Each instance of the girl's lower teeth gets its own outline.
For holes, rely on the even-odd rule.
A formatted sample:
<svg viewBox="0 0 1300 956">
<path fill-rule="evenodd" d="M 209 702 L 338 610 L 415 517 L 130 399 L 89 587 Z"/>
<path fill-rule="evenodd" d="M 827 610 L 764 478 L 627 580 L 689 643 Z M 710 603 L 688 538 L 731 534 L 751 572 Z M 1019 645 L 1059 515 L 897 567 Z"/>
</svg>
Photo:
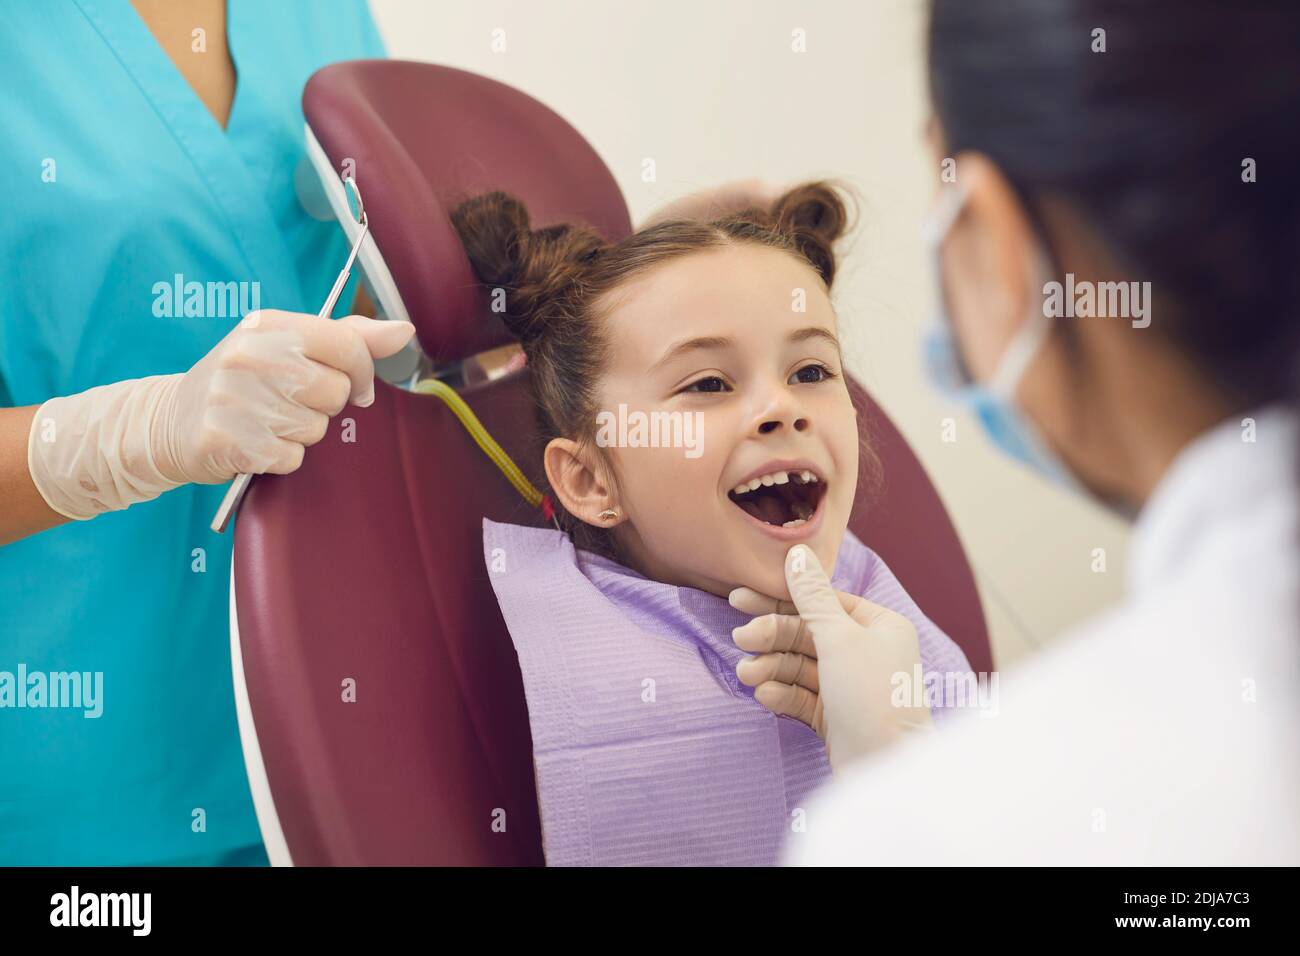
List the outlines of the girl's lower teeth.
<svg viewBox="0 0 1300 956">
<path fill-rule="evenodd" d="M 794 528 L 806 524 L 806 519 L 802 518 L 798 518 L 787 522 L 781 526 L 785 528 Z"/>
</svg>

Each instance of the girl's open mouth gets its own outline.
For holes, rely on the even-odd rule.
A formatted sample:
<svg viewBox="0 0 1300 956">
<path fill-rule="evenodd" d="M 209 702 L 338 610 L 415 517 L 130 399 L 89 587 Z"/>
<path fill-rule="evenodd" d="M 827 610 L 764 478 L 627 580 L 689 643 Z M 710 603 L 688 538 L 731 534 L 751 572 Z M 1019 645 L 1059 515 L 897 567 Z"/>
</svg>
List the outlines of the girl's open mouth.
<svg viewBox="0 0 1300 956">
<path fill-rule="evenodd" d="M 809 522 L 816 513 L 827 488 L 827 483 L 809 469 L 784 471 L 779 470 L 757 477 L 732 489 L 728 494 L 730 500 L 756 520 L 775 528 L 797 529 Z"/>
</svg>

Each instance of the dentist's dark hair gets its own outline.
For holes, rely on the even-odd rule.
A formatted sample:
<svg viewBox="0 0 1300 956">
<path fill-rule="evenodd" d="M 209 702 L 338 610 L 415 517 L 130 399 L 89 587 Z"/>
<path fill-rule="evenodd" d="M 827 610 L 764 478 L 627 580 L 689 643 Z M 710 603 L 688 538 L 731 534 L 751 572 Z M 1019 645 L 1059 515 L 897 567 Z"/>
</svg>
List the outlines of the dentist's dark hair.
<svg viewBox="0 0 1300 956">
<path fill-rule="evenodd" d="M 449 214 L 477 278 L 485 287 L 505 289 L 505 312 L 493 318 L 503 320 L 522 346 L 531 373 L 530 385 L 537 410 L 540 445 L 559 437 L 595 444 L 599 380 L 606 363 L 608 343 L 602 319 L 603 297 L 626 282 L 656 266 L 690 254 L 740 243 L 752 243 L 781 250 L 810 265 L 829 291 L 835 274 L 834 244 L 848 228 L 847 204 L 833 184 L 815 181 L 789 190 L 767 209 L 754 208 L 711 221 L 688 219 L 665 220 L 613 244 L 582 224 L 561 224 L 533 230 L 525 204 L 504 192 L 492 192 L 463 200 Z M 620 557 L 611 532 L 570 517 L 563 521 L 578 547 L 616 558 Z M 556 510 L 563 516 L 562 503 L 555 501 Z"/>
<path fill-rule="evenodd" d="M 928 42 L 931 94 L 949 157 L 968 150 L 986 154 L 1011 182 L 1050 250 L 1056 253 L 1042 214 L 1046 202 L 1062 202 L 1086 223 L 1130 276 L 1152 281 L 1157 310 L 1150 333 L 1166 335 L 1237 412 L 1276 399 L 1300 399 L 1300 18 L 1296 0 L 933 0 Z M 1104 30 L 1105 52 L 1093 52 L 1096 29 Z M 1257 181 L 1243 181 L 1246 160 L 1254 161 Z"/>
</svg>

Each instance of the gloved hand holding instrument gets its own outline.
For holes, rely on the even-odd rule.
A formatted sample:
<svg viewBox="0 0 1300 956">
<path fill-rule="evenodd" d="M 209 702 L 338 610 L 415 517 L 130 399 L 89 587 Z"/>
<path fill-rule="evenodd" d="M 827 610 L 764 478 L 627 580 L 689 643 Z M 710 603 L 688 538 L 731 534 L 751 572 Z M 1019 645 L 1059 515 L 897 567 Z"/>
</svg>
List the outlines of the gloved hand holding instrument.
<svg viewBox="0 0 1300 956">
<path fill-rule="evenodd" d="M 149 500 L 186 482 L 210 484 L 259 473 L 289 474 L 301 465 L 305 448 L 323 438 L 330 418 L 350 402 L 364 407 L 374 401 L 374 360 L 396 353 L 415 332 L 411 323 L 375 320 L 359 316 L 328 320 L 364 236 L 364 229 L 319 316 L 266 310 L 251 313 L 188 372 L 123 381 L 48 400 L 36 412 L 28 439 L 28 464 L 33 482 L 51 509 L 77 521 Z M 222 530 L 247 480 L 232 487 L 213 530 Z"/>
</svg>

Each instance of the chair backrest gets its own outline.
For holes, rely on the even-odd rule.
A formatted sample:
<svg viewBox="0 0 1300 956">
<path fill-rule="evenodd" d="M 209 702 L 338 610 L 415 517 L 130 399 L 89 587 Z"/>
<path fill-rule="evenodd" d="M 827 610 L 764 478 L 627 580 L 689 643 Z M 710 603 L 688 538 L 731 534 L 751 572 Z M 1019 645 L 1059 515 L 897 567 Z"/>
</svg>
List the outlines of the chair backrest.
<svg viewBox="0 0 1300 956">
<path fill-rule="evenodd" d="M 482 559 L 481 518 L 529 524 L 541 522 L 437 399 L 377 383 L 376 404 L 366 409 L 347 408 L 294 475 L 256 479 L 236 521 L 234 588 L 238 647 L 264 778 L 288 849 L 297 865 L 398 864 L 542 864 L 527 714 L 518 664 Z M 375 240 L 427 353 L 445 360 L 460 359 L 505 341 L 443 212 L 456 198 L 499 187 L 526 201 L 536 225 L 583 220 L 614 240 L 631 232 L 626 206 L 606 166 L 572 127 L 540 103 L 495 81 L 445 67 L 392 61 L 364 61 L 327 66 L 310 80 L 303 95 L 308 123 L 335 168 L 352 159 Z M 903 439 L 860 388 L 853 389 L 887 475 L 886 491 L 852 525 L 862 538 L 885 557 L 922 608 L 957 640 L 977 667 L 989 664 L 987 636 L 973 579 L 943 505 Z M 525 370 L 463 387 L 462 397 L 534 482 L 540 482 Z"/>
</svg>

